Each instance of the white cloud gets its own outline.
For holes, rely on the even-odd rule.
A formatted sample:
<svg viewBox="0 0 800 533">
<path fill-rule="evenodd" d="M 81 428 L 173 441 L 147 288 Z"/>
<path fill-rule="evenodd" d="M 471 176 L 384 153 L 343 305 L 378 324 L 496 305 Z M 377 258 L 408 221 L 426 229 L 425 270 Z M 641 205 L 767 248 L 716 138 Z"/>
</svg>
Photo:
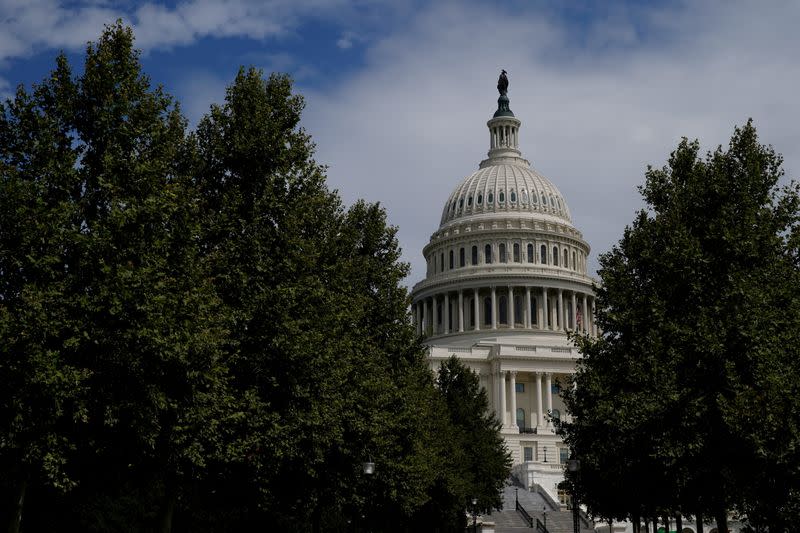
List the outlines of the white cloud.
<svg viewBox="0 0 800 533">
<path fill-rule="evenodd" d="M 305 123 L 318 144 L 320 161 L 330 165 L 329 180 L 348 202 L 359 196 L 384 203 L 399 231 L 405 259 L 413 263 L 410 285 L 424 277 L 422 248 L 439 223 L 443 203 L 461 179 L 473 171 L 488 149 L 485 123 L 496 107 L 495 81 L 501 67 L 509 71 L 511 108 L 522 121 L 521 142 L 524 155 L 559 187 L 569 204 L 576 225 L 593 248 L 591 268 L 597 268 L 597 254 L 610 249 L 641 204 L 636 188 L 642 182 L 646 164 L 662 165 L 681 136 L 699 137 L 708 148 L 727 143 L 734 126 L 753 116 L 762 138 L 786 156 L 787 174 L 796 175 L 800 159 L 800 133 L 794 120 L 800 109 L 795 93 L 800 73 L 794 54 L 800 43 L 792 24 L 800 13 L 800 5 L 784 4 L 779 8 L 728 3 L 678 6 L 670 10 L 621 13 L 593 26 L 583 44 L 574 42 L 574 36 L 557 19 L 530 13 L 508 13 L 474 4 L 440 3 L 420 11 L 413 23 L 392 33 L 368 48 L 366 68 L 331 91 L 306 91 L 309 101 Z"/>
<path fill-rule="evenodd" d="M 0 62 L 29 55 L 39 49 L 54 48 L 76 49 L 97 38 L 101 28 L 119 18 L 132 25 L 137 39 L 137 46 L 145 50 L 191 44 L 202 37 L 243 37 L 258 39 L 282 35 L 293 30 L 302 17 L 345 17 L 356 12 L 358 7 L 344 0 L 306 0 L 299 2 L 292 0 L 185 0 L 171 7 L 155 2 L 148 2 L 133 8 L 127 3 L 121 4 L 87 1 L 67 4 L 59 0 L 0 0 Z"/>
</svg>

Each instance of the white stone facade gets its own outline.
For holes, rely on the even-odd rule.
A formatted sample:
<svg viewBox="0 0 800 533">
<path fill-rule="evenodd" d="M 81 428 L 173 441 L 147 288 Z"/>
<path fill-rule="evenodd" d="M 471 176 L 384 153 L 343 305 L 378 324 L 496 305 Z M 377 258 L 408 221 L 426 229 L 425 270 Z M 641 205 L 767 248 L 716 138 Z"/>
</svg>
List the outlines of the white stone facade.
<svg viewBox="0 0 800 533">
<path fill-rule="evenodd" d="M 531 168 L 518 149 L 520 121 L 508 112 L 489 120 L 490 150 L 478 170 L 460 182 L 445 204 L 440 225 L 422 251 L 427 261 L 427 277 L 412 288 L 412 310 L 419 333 L 426 335 L 433 369 L 454 353 L 479 374 L 494 409 L 503 425 L 502 432 L 513 458 L 515 474 L 528 486 L 539 483 L 556 501 L 568 450 L 553 430 L 553 418 L 565 415 L 559 392 L 574 371 L 578 353 L 566 336 L 571 329 L 595 334 L 593 279 L 587 275 L 587 258 L 590 248 L 574 226 L 564 197 L 550 181 Z"/>
</svg>

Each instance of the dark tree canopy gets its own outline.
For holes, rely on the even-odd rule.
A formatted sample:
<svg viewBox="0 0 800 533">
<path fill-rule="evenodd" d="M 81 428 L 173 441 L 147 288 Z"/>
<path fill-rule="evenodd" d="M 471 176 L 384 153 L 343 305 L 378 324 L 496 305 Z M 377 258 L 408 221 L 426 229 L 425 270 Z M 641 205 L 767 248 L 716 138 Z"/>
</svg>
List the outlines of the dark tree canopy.
<svg viewBox="0 0 800 533">
<path fill-rule="evenodd" d="M 380 205 L 358 201 L 346 208 L 325 183 L 325 169 L 314 161 L 311 137 L 299 126 L 303 104 L 288 76 L 241 68 L 221 104 L 214 105 L 192 133 L 177 104 L 143 74 L 131 31 L 118 21 L 87 47 L 83 73 L 76 77 L 62 55 L 49 78 L 0 105 L 0 409 L 0 516 L 12 532 L 72 529 L 90 531 L 229 531 L 259 529 L 303 531 L 348 531 L 359 528 L 389 531 L 457 530 L 464 521 L 465 495 L 485 491 L 485 506 L 496 505 L 490 494 L 508 474 L 504 452 L 479 465 L 480 454 L 502 450 L 497 423 L 487 416 L 485 393 L 466 377 L 438 389 L 408 314 L 409 303 L 396 233 Z M 462 392 L 472 411 L 460 412 L 447 390 Z M 377 464 L 375 476 L 365 476 L 360 465 L 369 458 Z M 482 436 L 478 443 L 463 437 L 466 430 Z M 453 464 L 447 450 L 470 461 Z"/>
<path fill-rule="evenodd" d="M 583 463 L 579 490 L 592 511 L 602 516 L 654 516 L 677 511 L 713 517 L 722 525 L 729 511 L 744 513 L 752 524 L 769 525 L 771 531 L 785 531 L 797 507 L 797 479 L 800 457 L 792 452 L 799 442 L 796 424 L 800 398 L 795 392 L 800 374 L 798 365 L 800 290 L 798 263 L 798 186 L 779 187 L 782 159 L 770 147 L 759 144 L 752 121 L 736 129 L 727 149 L 720 148 L 701 159 L 697 142 L 682 141 L 663 169 L 649 169 L 641 191 L 647 206 L 626 230 L 618 245 L 600 258 L 600 285 L 597 289 L 597 322 L 603 334 L 597 339 L 578 338 L 583 357 L 576 376 L 576 391 L 567 391 L 567 404 L 576 421 L 562 426 L 564 437 Z"/>
</svg>

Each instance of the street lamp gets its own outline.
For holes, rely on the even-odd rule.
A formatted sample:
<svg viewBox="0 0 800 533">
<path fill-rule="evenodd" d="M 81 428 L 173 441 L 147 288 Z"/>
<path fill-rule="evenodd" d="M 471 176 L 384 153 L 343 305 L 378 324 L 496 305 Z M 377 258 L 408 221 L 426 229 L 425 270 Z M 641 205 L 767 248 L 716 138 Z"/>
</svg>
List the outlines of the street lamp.
<svg viewBox="0 0 800 533">
<path fill-rule="evenodd" d="M 547 512 L 546 507 L 543 507 L 543 515 L 544 525 L 544 529 L 547 530 Z"/>
<path fill-rule="evenodd" d="M 374 474 L 375 468 L 375 464 L 372 459 L 371 456 L 368 461 L 363 462 L 362 465 L 363 473 L 366 475 L 370 475 Z"/>
<path fill-rule="evenodd" d="M 477 533 L 477 503 L 478 501 L 476 497 L 472 497 L 471 502 L 472 507 L 473 527 L 473 533 Z"/>
<path fill-rule="evenodd" d="M 573 518 L 573 529 L 574 533 L 580 533 L 579 526 L 579 514 L 576 484 L 580 469 L 580 460 L 573 458 L 568 461 L 567 468 L 572 477 L 572 496 Z"/>
</svg>

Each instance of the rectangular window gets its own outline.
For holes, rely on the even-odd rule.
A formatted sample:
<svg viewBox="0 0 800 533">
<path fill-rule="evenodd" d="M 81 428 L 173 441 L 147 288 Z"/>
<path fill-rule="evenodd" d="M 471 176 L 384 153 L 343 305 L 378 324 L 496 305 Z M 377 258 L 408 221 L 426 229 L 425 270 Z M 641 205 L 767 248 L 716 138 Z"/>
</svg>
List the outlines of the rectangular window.
<svg viewBox="0 0 800 533">
<path fill-rule="evenodd" d="M 524 446 L 524 461 L 527 462 L 532 462 L 533 460 L 533 447 L 526 446 L 525 448 Z"/>
<path fill-rule="evenodd" d="M 559 448 L 559 460 L 560 464 L 567 464 L 567 463 L 569 459 L 569 449 L 567 448 Z"/>
<path fill-rule="evenodd" d="M 525 391 L 525 384 L 523 383 L 515 383 L 515 392 L 518 393 L 524 393 Z"/>
</svg>

